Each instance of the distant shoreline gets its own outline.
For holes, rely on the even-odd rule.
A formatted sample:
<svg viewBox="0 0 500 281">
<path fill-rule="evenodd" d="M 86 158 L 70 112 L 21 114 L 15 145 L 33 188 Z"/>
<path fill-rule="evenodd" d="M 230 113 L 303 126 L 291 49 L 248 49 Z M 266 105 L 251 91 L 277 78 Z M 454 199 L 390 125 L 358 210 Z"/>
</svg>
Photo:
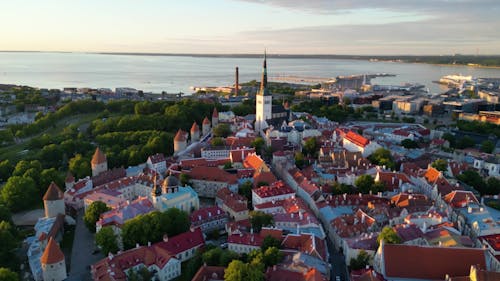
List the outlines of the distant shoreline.
<svg viewBox="0 0 500 281">
<path fill-rule="evenodd" d="M 353 60 L 360 60 L 374 62 L 414 63 L 441 66 L 456 66 L 491 69 L 500 69 L 500 55 L 450 55 L 446 56 L 430 55 L 346 55 L 324 54 L 268 54 L 268 58 L 299 59 L 330 59 Z M 262 58 L 263 54 L 221 54 L 199 53 L 153 53 L 131 52 L 81 52 L 59 51 L 24 51 L 0 50 L 0 53 L 37 53 L 88 54 L 107 55 L 140 56 L 156 56 L 179 57 L 232 58 Z M 491 65 L 486 65 L 480 62 L 488 60 Z M 453 63 L 446 63 L 446 61 L 453 61 Z"/>
</svg>

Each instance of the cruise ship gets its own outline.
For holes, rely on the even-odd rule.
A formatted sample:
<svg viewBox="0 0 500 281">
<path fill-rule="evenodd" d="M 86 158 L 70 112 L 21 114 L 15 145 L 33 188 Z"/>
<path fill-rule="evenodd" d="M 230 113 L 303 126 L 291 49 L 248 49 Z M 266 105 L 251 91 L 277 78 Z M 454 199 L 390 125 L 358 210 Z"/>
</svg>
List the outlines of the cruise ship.
<svg viewBox="0 0 500 281">
<path fill-rule="evenodd" d="M 453 86 L 459 86 L 463 84 L 464 83 L 471 82 L 473 78 L 471 77 L 473 76 L 464 76 L 460 74 L 455 74 L 451 75 L 447 75 L 440 78 L 439 83 Z"/>
</svg>

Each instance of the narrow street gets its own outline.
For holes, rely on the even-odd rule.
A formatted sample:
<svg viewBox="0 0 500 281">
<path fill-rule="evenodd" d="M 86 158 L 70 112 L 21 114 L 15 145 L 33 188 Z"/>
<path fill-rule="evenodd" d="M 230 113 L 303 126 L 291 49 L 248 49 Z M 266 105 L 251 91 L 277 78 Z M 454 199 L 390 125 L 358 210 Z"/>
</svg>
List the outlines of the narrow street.
<svg viewBox="0 0 500 281">
<path fill-rule="evenodd" d="M 73 248 L 71 256 L 71 265 L 68 278 L 67 280 L 76 281 L 91 281 L 90 269 L 90 265 L 98 261 L 103 258 L 103 255 L 100 253 L 93 255 L 92 253 L 96 247 L 94 241 L 94 236 L 86 227 L 83 221 L 83 211 L 80 211 L 76 219 L 76 227 L 74 239 Z"/>
</svg>

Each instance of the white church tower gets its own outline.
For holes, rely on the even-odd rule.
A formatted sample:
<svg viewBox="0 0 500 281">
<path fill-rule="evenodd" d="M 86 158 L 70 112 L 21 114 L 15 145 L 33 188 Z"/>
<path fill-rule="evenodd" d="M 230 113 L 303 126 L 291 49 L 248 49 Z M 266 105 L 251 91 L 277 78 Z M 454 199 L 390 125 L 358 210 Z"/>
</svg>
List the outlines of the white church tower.
<svg viewBox="0 0 500 281">
<path fill-rule="evenodd" d="M 266 52 L 264 55 L 263 69 L 261 82 L 260 89 L 256 96 L 256 115 L 255 130 L 257 134 L 263 134 L 263 130 L 268 127 L 266 120 L 272 119 L 272 96 L 267 87 L 267 73 Z"/>
</svg>

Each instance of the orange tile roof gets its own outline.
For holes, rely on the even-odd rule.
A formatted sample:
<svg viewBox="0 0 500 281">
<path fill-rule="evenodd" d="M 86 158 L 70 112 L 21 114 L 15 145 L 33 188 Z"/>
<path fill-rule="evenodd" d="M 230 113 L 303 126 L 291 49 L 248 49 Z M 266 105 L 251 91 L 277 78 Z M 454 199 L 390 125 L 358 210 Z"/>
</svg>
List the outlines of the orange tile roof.
<svg viewBox="0 0 500 281">
<path fill-rule="evenodd" d="M 43 197 L 43 200 L 50 201 L 60 200 L 64 198 L 64 194 L 57 185 L 53 182 L 52 181 Z"/>
<path fill-rule="evenodd" d="M 47 245 L 39 261 L 43 264 L 52 264 L 60 262 L 64 260 L 64 255 L 59 246 L 52 237 L 50 237 Z"/>
<path fill-rule="evenodd" d="M 469 191 L 457 190 L 456 190 L 446 194 L 443 198 L 443 200 L 453 207 L 458 208 L 466 207 L 470 202 L 474 203 L 479 204 L 479 202 L 473 193 Z"/>
<path fill-rule="evenodd" d="M 429 166 L 425 174 L 424 175 L 425 179 L 430 183 L 434 183 L 440 176 L 441 178 L 441 172 L 434 168 L 430 166 Z"/>
<path fill-rule="evenodd" d="M 471 265 L 477 265 L 482 269 L 486 268 L 486 249 L 468 248 L 428 247 L 406 245 L 400 244 L 385 244 L 383 247 L 383 263 L 385 271 L 385 277 L 432 280 L 443 280 L 447 274 L 450 276 L 463 276 L 468 275 Z"/>
<path fill-rule="evenodd" d="M 209 181 L 222 182 L 226 182 L 230 184 L 236 184 L 238 179 L 236 175 L 229 173 L 217 167 L 209 167 L 195 166 L 191 170 L 186 172 L 192 179 L 199 180 Z"/>
<path fill-rule="evenodd" d="M 174 138 L 174 141 L 185 141 L 187 139 L 187 135 L 183 130 L 179 129 Z"/>
<path fill-rule="evenodd" d="M 224 280 L 225 267 L 217 266 L 209 266 L 205 265 L 201 267 L 200 267 L 196 274 L 195 275 L 191 280 L 192 281 L 208 281 L 206 280 L 215 281 Z"/>
<path fill-rule="evenodd" d="M 204 125 L 210 125 L 211 123 L 207 117 L 205 117 L 202 123 Z"/>
<path fill-rule="evenodd" d="M 368 145 L 370 141 L 364 137 L 352 131 L 349 131 L 345 136 L 346 139 L 358 146 L 364 147 Z"/>
<path fill-rule="evenodd" d="M 101 151 L 99 147 L 97 147 L 94 154 L 93 155 L 91 162 L 91 163 L 95 165 L 100 164 L 101 164 L 107 161 L 106 158 L 105 154 Z"/>
</svg>

